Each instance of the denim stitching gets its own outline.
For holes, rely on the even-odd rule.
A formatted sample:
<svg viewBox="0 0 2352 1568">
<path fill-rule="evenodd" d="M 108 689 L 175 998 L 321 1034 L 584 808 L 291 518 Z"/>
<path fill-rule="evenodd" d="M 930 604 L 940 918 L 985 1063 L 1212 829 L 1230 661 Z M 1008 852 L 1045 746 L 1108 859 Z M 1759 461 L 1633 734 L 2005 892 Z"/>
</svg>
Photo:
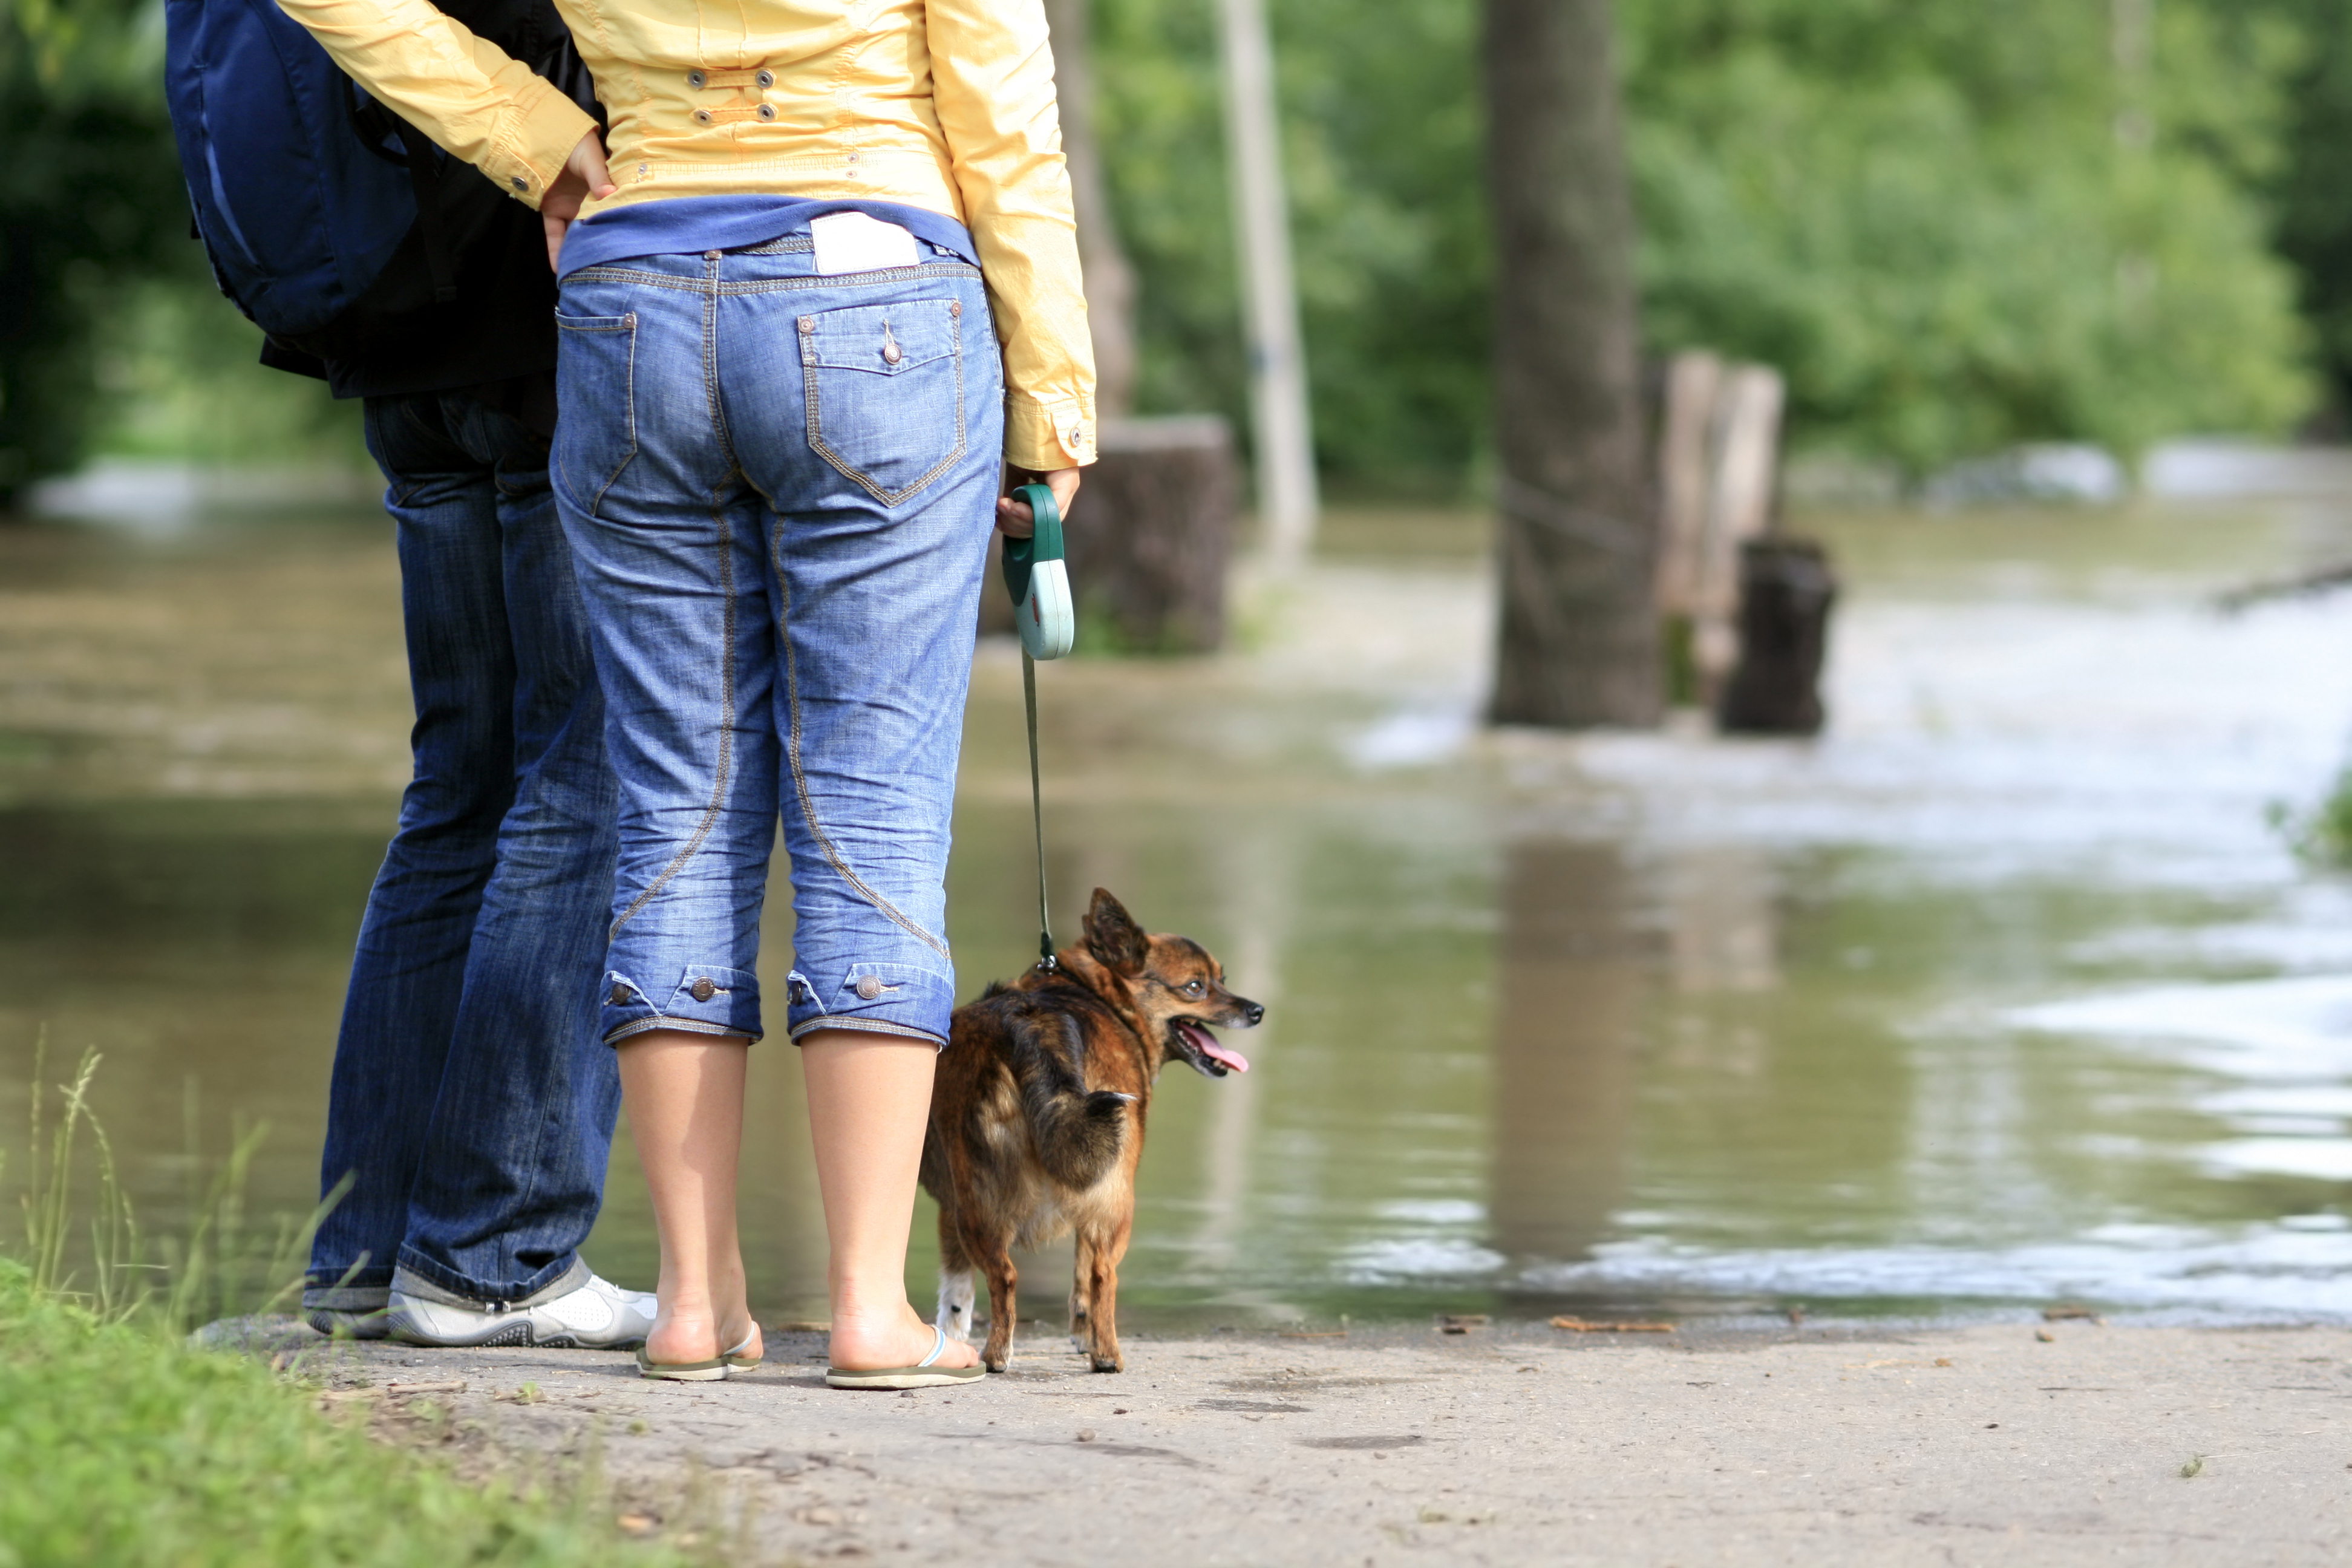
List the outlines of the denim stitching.
<svg viewBox="0 0 2352 1568">
<path fill-rule="evenodd" d="M 714 1025 L 693 1019 L 670 1017 L 656 1015 L 617 1026 L 603 1037 L 603 1043 L 613 1046 L 634 1035 L 658 1029 L 664 1029 L 740 1037 L 754 1041 L 763 1037 L 760 1032 L 739 1026 Z"/>
<path fill-rule="evenodd" d="M 858 287 L 951 277 L 982 279 L 981 269 L 965 263 L 932 262 L 911 268 L 881 269 L 859 274 L 824 275 L 780 279 L 742 280 L 718 284 L 718 291 L 730 296 L 845 287 Z M 567 280 L 624 283 L 700 293 L 708 287 L 706 280 L 616 267 L 593 267 L 567 275 Z"/>
<path fill-rule="evenodd" d="M 789 630 L 791 591 L 781 552 L 782 521 L 780 513 L 770 546 L 778 584 L 778 627 L 782 648 L 790 713 L 789 759 L 797 797 L 811 834 L 836 872 L 888 919 L 951 962 L 950 951 L 942 942 L 913 921 L 850 869 L 822 826 L 815 814 L 801 762 L 802 724 L 797 677 L 797 662 Z"/>
<path fill-rule="evenodd" d="M 706 293 L 703 364 L 709 416 L 724 454 L 728 457 L 731 469 L 735 463 L 720 396 L 718 362 L 719 303 L 720 296 L 719 258 L 714 254 L 706 259 Z"/>
<path fill-rule="evenodd" d="M 944 1044 L 942 1037 L 935 1032 L 854 1016 L 822 1016 L 806 1021 L 789 1030 L 789 1037 L 796 1043 L 803 1035 L 823 1028 L 855 1030 L 898 1035 L 934 1043 Z"/>
<path fill-rule="evenodd" d="M 628 339 L 628 350 L 625 363 L 625 406 L 626 413 L 626 452 L 607 479 L 597 488 L 586 510 L 590 516 L 601 517 L 602 500 L 633 460 L 637 451 L 634 389 L 635 348 L 636 343 L 638 319 L 633 310 L 618 318 L 572 318 L 568 320 L 559 312 L 556 317 L 560 330 L 579 332 L 601 332 L 625 331 Z M 563 473 L 562 467 L 551 449 L 550 459 L 559 477 Z M 586 324 L 596 321 L 614 321 L 617 325 Z"/>
<path fill-rule="evenodd" d="M 896 492 L 887 491 L 853 468 L 824 440 L 821 428 L 820 389 L 811 337 L 802 335 L 806 432 L 810 447 L 832 467 L 887 506 L 896 506 L 925 489 L 962 458 L 968 446 L 965 409 L 961 328 L 960 319 L 952 333 L 956 398 L 956 444 L 949 455 L 910 485 Z"/>
<path fill-rule="evenodd" d="M 732 468 L 711 493 L 712 521 L 719 537 L 719 562 L 723 604 L 722 706 L 724 713 L 711 798 L 690 841 L 609 928 L 608 942 L 697 854 L 711 831 L 721 810 L 731 769 L 732 739 L 736 716 L 735 680 L 737 610 L 732 556 L 732 535 L 724 499 L 726 482 L 734 476 Z M 712 289 L 706 307 L 703 358 L 708 395 L 716 418 L 718 408 L 716 363 L 717 291 Z M 715 285 L 718 263 L 714 259 L 708 267 L 708 279 Z M 723 419 L 717 422 L 722 446 L 727 442 Z"/>
<path fill-rule="evenodd" d="M 735 717 L 736 600 L 732 558 L 732 538 L 720 489 L 713 489 L 712 520 L 719 534 L 719 558 L 723 604 L 722 706 L 724 712 L 711 796 L 704 815 L 689 842 L 608 929 L 608 942 L 615 939 L 622 927 L 664 888 L 699 849 L 714 826 L 723 805 L 731 768 L 732 741 Z"/>
</svg>

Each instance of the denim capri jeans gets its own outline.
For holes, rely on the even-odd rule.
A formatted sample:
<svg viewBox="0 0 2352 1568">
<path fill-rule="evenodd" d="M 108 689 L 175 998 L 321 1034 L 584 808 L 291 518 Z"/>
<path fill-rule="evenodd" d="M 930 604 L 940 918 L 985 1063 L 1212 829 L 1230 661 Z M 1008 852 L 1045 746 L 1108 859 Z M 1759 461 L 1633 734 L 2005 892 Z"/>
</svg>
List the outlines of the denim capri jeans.
<svg viewBox="0 0 2352 1568">
<path fill-rule="evenodd" d="M 561 287 L 560 423 L 552 477 L 588 613 L 620 795 L 618 868 L 600 1027 L 608 1045 L 654 1028 L 761 1038 L 763 1023 L 756 960 L 770 856 L 781 814 L 797 918 L 786 1015 L 790 1035 L 842 1027 L 944 1043 L 954 995 L 943 887 L 978 598 L 1001 472 L 1003 396 L 1000 359 L 979 269 L 924 243 L 918 266 L 821 277 L 804 231 L 749 249 L 638 258 L 575 271 Z"/>
</svg>

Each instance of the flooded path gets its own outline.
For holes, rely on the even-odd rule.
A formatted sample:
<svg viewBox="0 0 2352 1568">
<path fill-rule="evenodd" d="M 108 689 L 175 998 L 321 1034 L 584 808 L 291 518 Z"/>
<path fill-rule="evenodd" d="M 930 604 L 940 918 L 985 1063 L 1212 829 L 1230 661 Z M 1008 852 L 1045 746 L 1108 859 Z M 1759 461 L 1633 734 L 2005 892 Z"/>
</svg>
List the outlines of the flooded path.
<svg viewBox="0 0 2352 1568">
<path fill-rule="evenodd" d="M 1445 1310 L 1961 1314 L 2067 1296 L 2155 1317 L 2341 1317 L 2352 1231 L 2352 886 L 2298 868 L 2265 813 L 2315 798 L 2352 741 L 2352 601 L 2322 599 L 2218 615 L 2217 590 L 2352 552 L 2352 494 L 2339 503 L 1816 520 L 1848 582 L 1834 637 L 1831 733 L 1812 743 L 1479 731 L 1490 595 L 1477 519 L 1378 513 L 1336 519 L 1324 561 L 1296 583 L 1244 584 L 1240 651 L 1209 662 L 1075 661 L 1042 670 L 1055 910 L 1065 941 L 1091 886 L 1109 886 L 1150 925 L 1199 936 L 1271 1013 L 1244 1078 L 1162 1080 L 1123 1297 L 1139 1323 L 1317 1322 Z M 262 1213 L 307 1205 L 343 966 L 403 774 L 405 695 L 386 523 L 356 514 L 201 522 L 174 534 L 46 524 L 0 533 L 0 1118 L 20 1124 L 34 1036 L 107 1052 L 99 1100 L 149 1223 L 169 1226 L 190 1176 L 186 1127 L 216 1156 L 233 1112 L 273 1123 L 251 1201 Z M 983 647 L 970 721 L 950 914 L 966 994 L 1029 956 L 1028 825 L 1016 659 Z M 789 1315 L 822 1300 L 822 1249 L 793 1061 L 774 1044 L 756 1052 L 748 1242 L 761 1304 Z M 591 1259 L 632 1282 L 651 1278 L 650 1223 L 625 1142 Z"/>
</svg>

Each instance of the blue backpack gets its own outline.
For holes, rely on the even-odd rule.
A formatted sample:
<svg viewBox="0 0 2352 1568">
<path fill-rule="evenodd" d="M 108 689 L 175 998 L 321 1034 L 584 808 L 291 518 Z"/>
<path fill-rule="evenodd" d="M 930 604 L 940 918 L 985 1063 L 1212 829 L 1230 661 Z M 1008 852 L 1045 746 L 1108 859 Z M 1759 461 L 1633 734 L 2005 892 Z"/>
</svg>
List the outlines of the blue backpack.
<svg viewBox="0 0 2352 1568">
<path fill-rule="evenodd" d="M 507 197 L 361 91 L 307 32 L 271 0 L 166 0 L 166 96 L 196 225 L 223 291 L 273 340 L 310 354 L 342 355 L 397 333 L 401 318 L 452 299 L 467 245 L 499 218 Z M 549 78 L 593 111 L 593 97 L 567 32 L 547 0 L 446 0 L 443 9 Z"/>
</svg>

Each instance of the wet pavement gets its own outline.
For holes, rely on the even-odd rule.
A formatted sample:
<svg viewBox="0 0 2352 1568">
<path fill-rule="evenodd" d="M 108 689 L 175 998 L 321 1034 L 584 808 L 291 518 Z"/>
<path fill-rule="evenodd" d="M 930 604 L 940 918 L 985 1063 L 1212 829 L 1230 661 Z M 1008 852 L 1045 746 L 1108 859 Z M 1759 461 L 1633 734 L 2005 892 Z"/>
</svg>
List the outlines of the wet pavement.
<svg viewBox="0 0 2352 1568">
<path fill-rule="evenodd" d="M 1203 661 L 1076 660 L 1042 670 L 1054 895 L 1065 934 L 1091 886 L 1109 886 L 1150 925 L 1199 936 L 1271 1012 L 1245 1078 L 1167 1079 L 1156 1105 L 1124 1298 L 1132 1322 L 1170 1331 L 1469 1311 L 1645 1310 L 1749 1322 L 1801 1301 L 1822 1315 L 1995 1318 L 2062 1296 L 2156 1320 L 2339 1319 L 2352 1237 L 2352 889 L 2296 864 L 2267 814 L 2316 798 L 2352 740 L 2352 600 L 2315 598 L 2220 614 L 2221 589 L 2352 555 L 2352 496 L 2101 511 L 1822 516 L 1800 523 L 1830 542 L 1847 584 L 1833 637 L 1830 733 L 1818 742 L 1481 732 L 1475 722 L 1490 622 L 1483 522 L 1462 514 L 1342 514 L 1318 565 L 1292 582 L 1244 581 L 1235 652 Z M 402 775 L 406 703 L 387 524 L 361 512 L 281 513 L 140 531 L 48 523 L 0 532 L 0 1125 L 18 1125 L 35 1034 L 107 1053 L 97 1096 L 151 1229 L 172 1226 L 201 1151 L 219 1154 L 233 1114 L 272 1123 L 249 1201 L 262 1214 L 308 1204 L 342 969 Z M 966 994 L 1026 962 L 1032 889 L 1017 659 L 984 645 L 976 669 L 950 910 Z M 746 1248 L 763 1308 L 805 1315 L 821 1298 L 822 1247 L 791 1053 L 755 1054 Z M 650 1279 L 650 1224 L 625 1142 L 591 1259 L 611 1276 Z M 786 968 L 788 910 L 777 889 L 765 967 Z"/>
<path fill-rule="evenodd" d="M 321 1405 L 389 1439 L 428 1446 L 476 1473 L 542 1474 L 593 1465 L 614 1484 L 612 1515 L 625 1532 L 720 1544 L 727 1561 L 1157 1564 L 1575 1564 L 2336 1563 L 2343 1559 L 2352 1336 L 2341 1329 L 2208 1330 L 2063 1322 L 1834 1335 L 1815 1331 L 1621 1340 L 1530 1327 L 1444 1336 L 1426 1328 L 1310 1341 L 1264 1333 L 1130 1341 L 1125 1375 L 1097 1376 L 1048 1330 L 1032 1331 L 1009 1373 L 975 1385 L 898 1394 L 827 1390 L 816 1335 L 775 1334 L 766 1365 L 721 1384 L 649 1384 L 618 1353 L 326 1346 L 298 1329 L 293 1375 L 322 1384 Z"/>
</svg>

